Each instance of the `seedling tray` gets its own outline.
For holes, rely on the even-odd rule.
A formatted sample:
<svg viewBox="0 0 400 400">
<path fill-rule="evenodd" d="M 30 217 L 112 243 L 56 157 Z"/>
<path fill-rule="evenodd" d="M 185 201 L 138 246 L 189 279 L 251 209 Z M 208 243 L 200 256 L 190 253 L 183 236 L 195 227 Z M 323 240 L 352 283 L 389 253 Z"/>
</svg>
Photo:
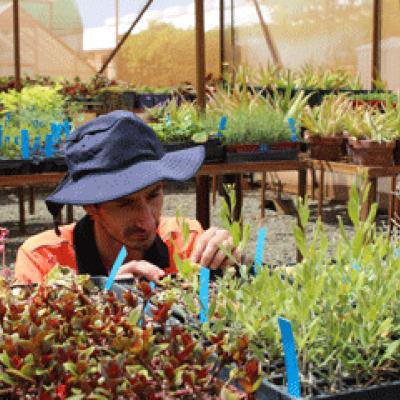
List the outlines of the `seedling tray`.
<svg viewBox="0 0 400 400">
<path fill-rule="evenodd" d="M 212 138 L 203 144 L 205 148 L 205 162 L 210 163 L 224 162 L 226 153 L 224 147 L 218 138 Z M 173 142 L 164 144 L 164 148 L 167 152 L 181 150 L 200 145 L 192 141 L 186 141 L 184 142 Z"/>
<path fill-rule="evenodd" d="M 0 160 L 0 175 L 14 175 L 29 174 L 31 171 L 31 160 L 14 159 L 11 159 L 7 160 Z"/>
<path fill-rule="evenodd" d="M 235 163 L 255 161 L 272 161 L 293 160 L 297 160 L 299 151 L 298 149 L 286 149 L 282 150 L 269 150 L 265 152 L 250 152 L 234 153 L 226 152 L 226 162 L 231 163 Z"/>
<path fill-rule="evenodd" d="M 400 381 L 374 386 L 363 389 L 356 389 L 346 392 L 308 397 L 301 397 L 300 400 L 381 400 L 398 400 L 400 397 Z M 264 380 L 257 394 L 256 398 L 262 400 L 299 400 L 299 398 L 292 396 L 287 393 L 286 388 L 272 384 L 265 380 Z"/>
<path fill-rule="evenodd" d="M 135 281 L 131 279 L 117 279 L 110 288 L 115 294 L 119 300 L 123 301 L 123 293 L 129 289 L 135 291 Z M 173 304 L 171 311 L 171 315 L 169 319 L 170 323 L 174 324 L 193 323 L 193 321 L 188 320 L 187 316 L 179 309 Z M 100 289 L 103 290 L 107 281 L 107 277 L 103 276 L 92 276 L 91 279 L 94 284 Z M 142 298 L 138 298 L 139 303 L 142 303 Z"/>
<path fill-rule="evenodd" d="M 62 157 L 52 157 L 50 158 L 46 158 L 40 161 L 39 164 L 39 168 L 40 172 L 66 172 L 67 170 L 67 166 L 64 158 Z"/>
<path fill-rule="evenodd" d="M 138 92 L 136 95 L 136 107 L 140 109 L 146 108 L 150 108 L 155 106 L 166 102 L 172 98 L 172 94 L 165 94 L 143 93 L 138 94 Z"/>
</svg>

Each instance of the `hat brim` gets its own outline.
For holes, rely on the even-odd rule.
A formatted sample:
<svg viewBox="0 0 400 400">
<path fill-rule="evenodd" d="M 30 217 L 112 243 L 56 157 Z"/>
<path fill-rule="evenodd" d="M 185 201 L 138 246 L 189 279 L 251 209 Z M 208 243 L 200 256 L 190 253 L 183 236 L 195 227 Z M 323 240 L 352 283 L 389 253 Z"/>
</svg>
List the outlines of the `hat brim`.
<svg viewBox="0 0 400 400">
<path fill-rule="evenodd" d="M 68 173 L 57 188 L 46 200 L 46 204 L 49 210 L 53 215 L 57 214 L 64 204 L 77 205 L 81 205 L 96 204 L 117 199 L 139 191 L 151 185 L 161 181 L 184 181 L 189 179 L 196 175 L 204 160 L 205 154 L 204 146 L 198 146 L 187 149 L 168 152 L 159 160 L 144 161 L 130 166 L 117 171 L 109 171 L 89 174 L 74 181 Z"/>
</svg>

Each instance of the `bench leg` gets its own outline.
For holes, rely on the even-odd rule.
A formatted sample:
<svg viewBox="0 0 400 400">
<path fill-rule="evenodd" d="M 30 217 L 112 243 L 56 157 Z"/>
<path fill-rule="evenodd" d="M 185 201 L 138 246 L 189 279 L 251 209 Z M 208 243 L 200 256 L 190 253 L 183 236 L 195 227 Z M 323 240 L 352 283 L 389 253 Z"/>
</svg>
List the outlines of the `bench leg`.
<svg viewBox="0 0 400 400">
<path fill-rule="evenodd" d="M 72 223 L 73 221 L 73 206 L 71 205 L 67 205 L 67 210 L 66 208 L 67 216 L 67 223 Z"/>
<path fill-rule="evenodd" d="M 262 172 L 261 181 L 261 217 L 262 219 L 265 218 L 265 199 L 266 181 L 266 172 Z"/>
<path fill-rule="evenodd" d="M 322 222 L 323 218 L 323 211 L 324 191 L 324 170 L 321 166 L 320 173 L 320 178 L 318 194 L 318 217 L 322 218 L 321 219 Z"/>
<path fill-rule="evenodd" d="M 307 169 L 299 169 L 298 172 L 298 194 L 301 199 L 301 201 L 305 201 L 307 194 Z M 297 249 L 296 252 L 296 258 L 297 262 L 301 262 L 303 258 L 303 257 L 299 249 Z M 303 227 L 300 218 L 298 214 L 297 216 L 297 222 L 299 227 L 304 231 L 305 227 Z"/>
<path fill-rule="evenodd" d="M 29 214 L 31 215 L 35 214 L 35 190 L 34 186 L 29 186 Z"/>
<path fill-rule="evenodd" d="M 24 194 L 23 187 L 21 186 L 17 188 L 18 197 L 19 205 L 19 229 L 21 234 L 25 234 L 26 232 L 25 215 L 24 198 Z"/>
</svg>

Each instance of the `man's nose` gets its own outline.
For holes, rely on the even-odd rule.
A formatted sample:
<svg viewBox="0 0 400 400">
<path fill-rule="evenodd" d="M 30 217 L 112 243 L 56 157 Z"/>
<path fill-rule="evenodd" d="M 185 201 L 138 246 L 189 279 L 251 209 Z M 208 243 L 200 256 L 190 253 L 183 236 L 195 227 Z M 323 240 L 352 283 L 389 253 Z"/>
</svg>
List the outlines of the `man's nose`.
<svg viewBox="0 0 400 400">
<path fill-rule="evenodd" d="M 152 209 L 149 203 L 146 199 L 141 199 L 136 201 L 135 206 L 135 210 L 132 216 L 131 216 L 134 221 L 133 222 L 138 226 L 143 228 L 144 229 L 153 223 L 154 223 L 154 216 L 152 212 Z"/>
</svg>

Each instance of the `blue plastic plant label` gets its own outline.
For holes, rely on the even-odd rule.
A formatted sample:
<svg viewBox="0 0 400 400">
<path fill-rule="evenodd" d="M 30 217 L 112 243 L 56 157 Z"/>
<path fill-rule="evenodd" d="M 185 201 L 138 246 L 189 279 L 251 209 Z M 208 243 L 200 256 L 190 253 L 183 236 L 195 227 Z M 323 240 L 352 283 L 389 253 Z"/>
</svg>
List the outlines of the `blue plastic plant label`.
<svg viewBox="0 0 400 400">
<path fill-rule="evenodd" d="M 53 142 L 55 143 L 59 143 L 61 142 L 61 138 L 62 126 L 54 122 L 52 123 L 51 124 L 51 133 L 53 137 Z"/>
<path fill-rule="evenodd" d="M 147 301 L 147 302 L 144 308 L 144 314 L 147 315 L 151 315 L 150 302 L 151 301 Z M 151 290 L 154 291 L 156 287 L 156 284 L 152 281 L 150 281 L 149 284 Z"/>
<path fill-rule="evenodd" d="M 169 114 L 167 114 L 165 118 L 165 123 L 167 127 L 170 127 L 171 125 L 171 118 Z"/>
<path fill-rule="evenodd" d="M 3 127 L 4 126 L 0 125 L 0 149 L 3 145 Z"/>
<path fill-rule="evenodd" d="M 110 290 L 113 283 L 117 274 L 119 269 L 123 263 L 127 255 L 127 251 L 125 246 L 122 246 L 115 260 L 112 268 L 105 285 L 105 290 Z"/>
<path fill-rule="evenodd" d="M 260 144 L 259 147 L 259 151 L 262 153 L 266 153 L 269 149 L 267 144 Z"/>
<path fill-rule="evenodd" d="M 291 117 L 289 119 L 288 117 L 288 122 L 291 133 L 291 141 L 293 142 L 297 142 L 298 140 L 296 125 L 295 120 L 295 119 Z"/>
<path fill-rule="evenodd" d="M 219 123 L 218 131 L 220 132 L 226 129 L 227 121 L 228 120 L 227 116 L 222 116 Z"/>
<path fill-rule="evenodd" d="M 5 143 L 8 144 L 10 143 L 10 136 L 6 136 L 5 139 Z"/>
<path fill-rule="evenodd" d="M 45 143 L 45 157 L 50 158 L 48 157 L 52 157 L 53 153 L 53 139 L 51 134 L 47 134 L 46 136 Z"/>
<path fill-rule="evenodd" d="M 353 270 L 360 271 L 361 269 L 360 265 L 358 263 L 354 263 L 352 266 Z"/>
<path fill-rule="evenodd" d="M 400 248 L 396 248 L 394 251 L 394 256 L 395 258 L 399 258 L 400 256 Z"/>
<path fill-rule="evenodd" d="M 200 267 L 200 280 L 199 284 L 200 284 L 199 292 L 200 310 L 200 314 L 199 319 L 201 323 L 208 322 L 208 315 L 207 317 L 209 306 L 209 290 L 210 274 L 210 270 L 204 267 Z"/>
<path fill-rule="evenodd" d="M 268 231 L 266 227 L 263 227 L 258 230 L 258 232 L 256 244 L 256 251 L 254 261 L 254 273 L 257 274 L 258 270 L 263 264 L 265 239 Z"/>
<path fill-rule="evenodd" d="M 15 145 L 19 145 L 19 138 L 20 137 L 16 136 L 14 138 L 14 143 Z"/>
<path fill-rule="evenodd" d="M 6 112 L 5 117 L 5 126 L 8 127 L 9 127 L 11 119 L 11 115 L 10 112 Z"/>
<path fill-rule="evenodd" d="M 293 396 L 299 398 L 301 397 L 300 377 L 297 359 L 296 349 L 293 332 L 292 326 L 290 321 L 284 318 L 278 317 L 278 322 L 281 334 L 282 344 L 285 357 L 285 362 L 287 383 L 288 393 Z"/>
<path fill-rule="evenodd" d="M 21 137 L 21 150 L 22 158 L 25 159 L 25 160 L 30 158 L 29 139 L 29 135 L 28 130 L 24 129 L 20 131 Z"/>
</svg>

